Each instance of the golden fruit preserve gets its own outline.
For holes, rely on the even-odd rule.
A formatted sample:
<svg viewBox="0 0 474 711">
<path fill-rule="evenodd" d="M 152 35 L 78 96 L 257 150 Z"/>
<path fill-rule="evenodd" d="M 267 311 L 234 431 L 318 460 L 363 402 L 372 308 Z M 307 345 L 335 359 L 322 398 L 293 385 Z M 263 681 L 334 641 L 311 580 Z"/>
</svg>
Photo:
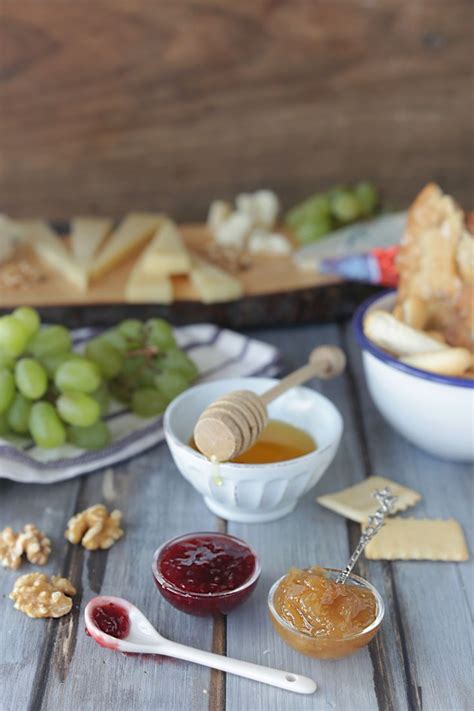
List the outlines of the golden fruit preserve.
<svg viewBox="0 0 474 711">
<path fill-rule="evenodd" d="M 326 571 L 318 566 L 305 570 L 292 568 L 280 582 L 273 597 L 273 604 L 276 615 L 272 613 L 272 621 L 280 636 L 290 645 L 304 654 L 320 658 L 338 658 L 352 653 L 369 642 L 375 634 L 380 624 L 373 626 L 378 614 L 378 603 L 372 591 L 366 587 L 353 584 L 349 581 L 343 585 L 335 582 L 337 571 Z"/>
</svg>

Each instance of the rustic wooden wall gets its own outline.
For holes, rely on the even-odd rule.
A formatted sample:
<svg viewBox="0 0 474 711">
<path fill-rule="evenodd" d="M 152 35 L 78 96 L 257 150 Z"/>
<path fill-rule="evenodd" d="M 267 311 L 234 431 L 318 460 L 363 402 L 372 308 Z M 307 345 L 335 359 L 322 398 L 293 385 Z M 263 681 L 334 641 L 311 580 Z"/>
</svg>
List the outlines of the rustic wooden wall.
<svg viewBox="0 0 474 711">
<path fill-rule="evenodd" d="M 309 192 L 342 181 L 368 177 L 377 180 L 393 204 L 404 204 L 425 181 L 434 178 L 464 201 L 472 200 L 472 0 L 147 0 L 0 0 L 0 210 L 16 215 L 39 214 L 61 219 L 76 211 L 97 211 L 118 215 L 130 208 L 165 208 L 181 219 L 202 219 L 210 199 L 259 186 L 273 186 L 288 204 Z"/>
</svg>

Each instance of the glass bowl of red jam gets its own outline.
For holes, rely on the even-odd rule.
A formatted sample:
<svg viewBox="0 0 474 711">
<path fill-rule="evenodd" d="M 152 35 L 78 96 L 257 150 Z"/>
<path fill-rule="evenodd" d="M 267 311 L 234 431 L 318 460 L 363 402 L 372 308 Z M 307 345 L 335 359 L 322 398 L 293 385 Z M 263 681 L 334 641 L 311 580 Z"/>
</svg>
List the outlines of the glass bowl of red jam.
<svg viewBox="0 0 474 711">
<path fill-rule="evenodd" d="M 261 566 L 255 553 L 244 541 L 227 534 L 208 532 L 186 534 L 165 543 L 154 553 L 152 571 L 156 585 L 165 599 L 176 608 L 186 613 L 200 616 L 213 615 L 219 613 L 227 614 L 245 601 L 256 587 L 261 570 Z"/>
</svg>

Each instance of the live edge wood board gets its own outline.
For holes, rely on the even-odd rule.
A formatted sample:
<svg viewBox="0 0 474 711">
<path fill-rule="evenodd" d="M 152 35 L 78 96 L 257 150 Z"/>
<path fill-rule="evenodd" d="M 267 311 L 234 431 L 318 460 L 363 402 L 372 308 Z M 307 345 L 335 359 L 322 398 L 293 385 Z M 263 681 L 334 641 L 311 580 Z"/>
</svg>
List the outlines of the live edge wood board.
<svg viewBox="0 0 474 711">
<path fill-rule="evenodd" d="M 144 304 L 125 304 L 124 290 L 127 279 L 138 254 L 133 254 L 99 280 L 92 283 L 86 293 L 80 292 L 58 273 L 48 268 L 25 246 L 20 249 L 19 259 L 23 255 L 45 275 L 42 280 L 17 288 L 0 287 L 0 308 L 5 310 L 24 304 L 37 306 L 50 321 L 62 320 L 64 309 L 68 308 L 68 323 L 73 319 L 73 325 L 114 323 L 117 319 L 117 310 L 120 305 L 120 314 L 147 316 L 160 315 L 178 324 L 200 321 L 208 321 L 233 327 L 253 327 L 262 325 L 333 321 L 348 317 L 354 309 L 355 305 L 374 290 L 370 286 L 359 284 L 343 283 L 336 277 L 300 270 L 294 266 L 290 257 L 275 257 L 260 255 L 253 258 L 250 265 L 237 274 L 243 283 L 244 297 L 236 301 L 207 305 L 197 300 L 197 295 L 188 277 L 173 277 L 175 301 L 172 305 Z M 209 242 L 208 232 L 203 224 L 181 225 L 183 237 L 190 248 L 201 253 Z"/>
</svg>

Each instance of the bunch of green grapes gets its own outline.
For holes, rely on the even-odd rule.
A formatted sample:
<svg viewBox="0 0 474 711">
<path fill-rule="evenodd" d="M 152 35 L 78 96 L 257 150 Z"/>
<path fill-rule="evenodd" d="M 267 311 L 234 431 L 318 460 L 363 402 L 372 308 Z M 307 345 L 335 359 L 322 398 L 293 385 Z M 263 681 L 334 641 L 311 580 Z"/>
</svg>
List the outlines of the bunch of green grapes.
<svg viewBox="0 0 474 711">
<path fill-rule="evenodd" d="M 67 441 L 83 449 L 97 449 L 110 443 L 111 434 L 103 418 L 108 410 L 111 395 L 130 406 L 137 414 L 147 417 L 161 413 L 172 399 L 189 385 L 197 374 L 196 366 L 177 346 L 170 326 L 163 320 L 153 319 L 145 323 L 133 320 L 124 321 L 117 327 L 89 341 L 83 355 L 73 352 L 70 332 L 63 326 L 56 325 L 40 328 L 40 318 L 36 311 L 28 307 L 21 307 L 0 319 L 0 436 L 19 435 L 31 437 L 37 446 L 45 448 L 58 447 Z"/>
<path fill-rule="evenodd" d="M 98 366 L 103 377 L 107 382 L 109 390 L 113 397 L 130 407 L 133 412 L 142 417 L 151 417 L 162 413 L 171 400 L 184 391 L 197 376 L 198 372 L 196 365 L 177 345 L 172 329 L 168 323 L 161 319 L 151 319 L 145 322 L 134 319 L 128 319 L 88 342 L 85 355 Z"/>
<path fill-rule="evenodd" d="M 285 219 L 286 223 L 293 231 L 299 242 L 303 244 L 308 244 L 319 239 L 329 232 L 333 230 L 362 218 L 369 218 L 376 213 L 379 203 L 379 196 L 375 187 L 372 183 L 364 181 L 358 183 L 352 187 L 337 187 L 323 193 L 317 193 L 296 206 L 288 212 Z"/>
</svg>

